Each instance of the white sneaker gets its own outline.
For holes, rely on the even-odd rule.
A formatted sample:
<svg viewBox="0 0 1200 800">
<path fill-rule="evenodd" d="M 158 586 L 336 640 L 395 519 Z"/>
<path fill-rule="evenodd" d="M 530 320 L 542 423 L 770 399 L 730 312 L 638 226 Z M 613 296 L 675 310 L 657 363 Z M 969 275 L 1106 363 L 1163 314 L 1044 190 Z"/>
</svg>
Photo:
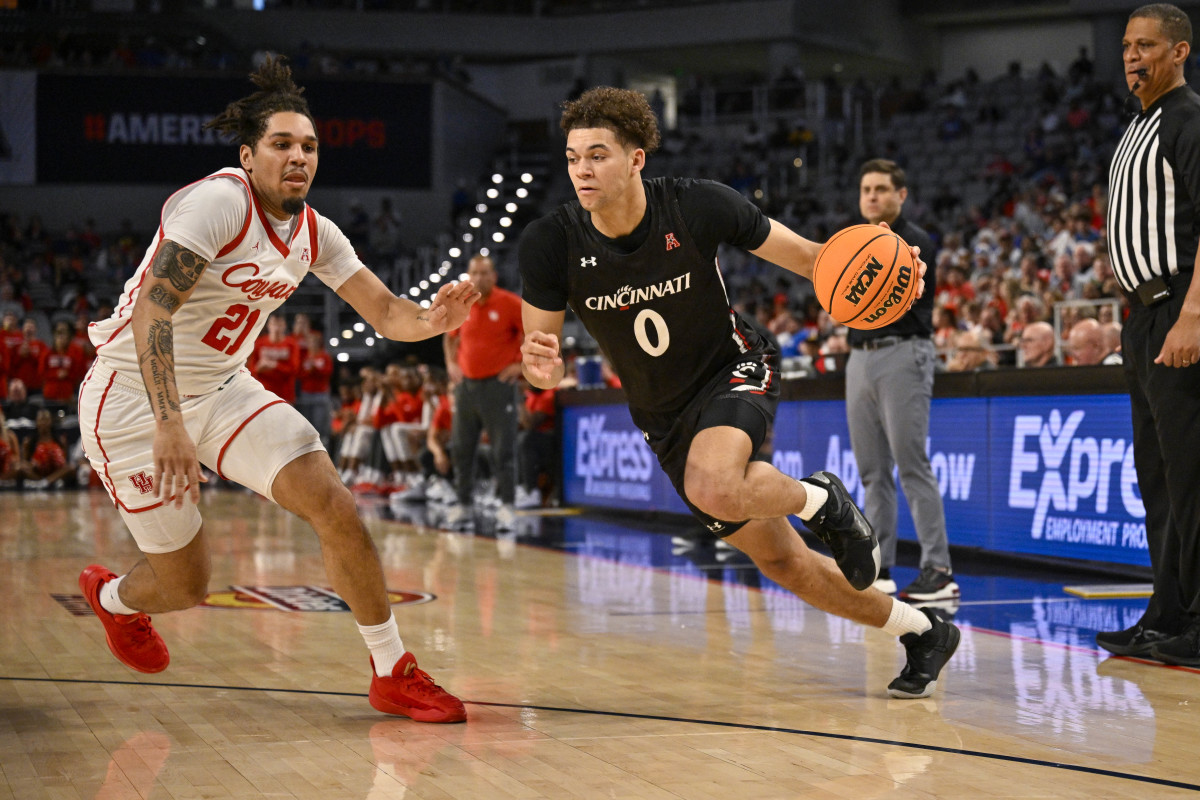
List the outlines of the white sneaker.
<svg viewBox="0 0 1200 800">
<path fill-rule="evenodd" d="M 541 506 L 541 498 L 540 493 L 537 489 L 528 490 L 521 486 L 517 486 L 514 507 L 520 509 L 536 508 Z"/>
<path fill-rule="evenodd" d="M 508 532 L 516 529 L 517 518 L 514 510 L 512 506 L 503 503 L 495 512 L 495 527 L 496 531 Z"/>
<path fill-rule="evenodd" d="M 443 527 L 448 529 L 457 531 L 474 529 L 474 521 L 472 509 L 462 505 L 456 504 L 447 507 L 443 523 Z"/>
<path fill-rule="evenodd" d="M 895 580 L 891 578 L 889 568 L 882 568 L 877 578 L 872 585 L 873 588 L 886 594 L 896 594 L 898 587 Z"/>
<path fill-rule="evenodd" d="M 428 487 L 429 482 L 423 478 L 419 478 L 412 482 L 408 489 L 394 494 L 390 497 L 394 498 L 398 496 L 401 501 L 418 503 L 427 501 Z"/>
</svg>

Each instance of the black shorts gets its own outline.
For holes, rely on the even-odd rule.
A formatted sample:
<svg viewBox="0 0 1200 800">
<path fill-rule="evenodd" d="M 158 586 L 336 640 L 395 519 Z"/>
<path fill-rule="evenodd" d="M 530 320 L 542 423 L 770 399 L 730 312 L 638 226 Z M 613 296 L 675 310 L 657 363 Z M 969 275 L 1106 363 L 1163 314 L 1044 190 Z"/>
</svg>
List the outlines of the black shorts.
<svg viewBox="0 0 1200 800">
<path fill-rule="evenodd" d="M 741 528 L 749 520 L 733 521 L 716 519 L 697 508 L 684 493 L 684 478 L 688 455 L 693 439 L 699 431 L 712 427 L 729 426 L 745 431 L 752 441 L 753 460 L 771 461 L 770 436 L 779 400 L 780 375 L 774 365 L 774 351 L 752 351 L 719 371 L 682 411 L 667 413 L 630 408 L 633 422 L 639 427 L 679 496 L 709 531 L 722 538 Z"/>
</svg>

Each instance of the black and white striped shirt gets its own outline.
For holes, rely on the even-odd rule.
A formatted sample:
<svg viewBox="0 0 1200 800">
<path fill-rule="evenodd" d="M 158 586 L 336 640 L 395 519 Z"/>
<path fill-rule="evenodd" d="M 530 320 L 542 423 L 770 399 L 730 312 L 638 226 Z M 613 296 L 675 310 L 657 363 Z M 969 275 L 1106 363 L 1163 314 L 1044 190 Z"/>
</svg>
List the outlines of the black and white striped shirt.
<svg viewBox="0 0 1200 800">
<path fill-rule="evenodd" d="M 1107 220 L 1108 248 L 1114 273 L 1127 292 L 1156 277 L 1167 278 L 1193 269 L 1200 233 L 1200 95 L 1185 85 L 1165 94 L 1131 121 L 1118 146 L 1110 166 Z"/>
</svg>

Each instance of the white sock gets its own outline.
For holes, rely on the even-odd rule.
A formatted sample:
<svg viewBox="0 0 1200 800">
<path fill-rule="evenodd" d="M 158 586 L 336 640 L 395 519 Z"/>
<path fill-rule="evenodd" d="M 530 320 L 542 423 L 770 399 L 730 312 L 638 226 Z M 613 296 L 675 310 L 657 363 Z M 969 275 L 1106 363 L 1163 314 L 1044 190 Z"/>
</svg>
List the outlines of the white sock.
<svg viewBox="0 0 1200 800">
<path fill-rule="evenodd" d="M 359 625 L 357 626 L 373 658 L 376 674 L 380 677 L 389 677 L 395 665 L 406 652 L 399 634 L 397 623 L 393 613 L 386 622 L 378 625 L 370 626 Z"/>
<path fill-rule="evenodd" d="M 798 515 L 801 520 L 806 521 L 811 520 L 814 515 L 822 508 L 828 499 L 829 494 L 827 490 L 821 486 L 805 481 L 801 480 L 807 494 L 807 499 L 804 508 L 800 511 Z"/>
<path fill-rule="evenodd" d="M 126 576 L 122 575 L 106 583 L 101 589 L 99 595 L 101 607 L 112 614 L 129 615 L 137 614 L 138 610 L 130 608 L 121 601 L 118 592 L 118 586 Z"/>
<path fill-rule="evenodd" d="M 888 620 L 882 627 L 883 631 L 895 636 L 899 636 L 908 633 L 922 634 L 932 629 L 931 621 L 919 610 L 899 600 L 892 598 L 892 608 Z"/>
</svg>

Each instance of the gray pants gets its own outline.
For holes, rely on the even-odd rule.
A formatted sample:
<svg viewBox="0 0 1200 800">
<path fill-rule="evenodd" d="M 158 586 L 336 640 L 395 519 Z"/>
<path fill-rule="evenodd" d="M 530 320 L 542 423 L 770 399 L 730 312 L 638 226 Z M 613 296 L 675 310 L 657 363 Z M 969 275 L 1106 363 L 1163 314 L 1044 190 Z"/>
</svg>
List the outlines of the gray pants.
<svg viewBox="0 0 1200 800">
<path fill-rule="evenodd" d="M 492 473 L 496 482 L 496 494 L 501 503 L 511 506 L 514 502 L 516 468 L 515 447 L 518 425 L 518 397 L 516 384 L 505 383 L 495 378 L 476 380 L 465 378 L 455 389 L 455 406 L 452 425 L 452 453 L 458 502 L 463 505 L 471 505 L 474 482 L 474 464 L 481 432 L 485 429 L 489 435 Z"/>
<path fill-rule="evenodd" d="M 322 442 L 326 449 L 330 448 L 332 404 L 331 395 L 327 393 L 313 393 L 299 392 L 297 396 L 296 405 L 297 410 L 310 422 L 319 433 Z"/>
<path fill-rule="evenodd" d="M 921 566 L 951 568 L 943 504 L 926 450 L 936 349 L 930 340 L 917 338 L 875 350 L 853 349 L 846 368 L 847 417 L 852 447 L 865 490 L 864 513 L 874 529 L 881 545 L 881 567 L 894 566 L 897 536 L 898 509 L 893 467 L 898 465 L 899 479 L 909 505 L 921 549 Z"/>
</svg>

